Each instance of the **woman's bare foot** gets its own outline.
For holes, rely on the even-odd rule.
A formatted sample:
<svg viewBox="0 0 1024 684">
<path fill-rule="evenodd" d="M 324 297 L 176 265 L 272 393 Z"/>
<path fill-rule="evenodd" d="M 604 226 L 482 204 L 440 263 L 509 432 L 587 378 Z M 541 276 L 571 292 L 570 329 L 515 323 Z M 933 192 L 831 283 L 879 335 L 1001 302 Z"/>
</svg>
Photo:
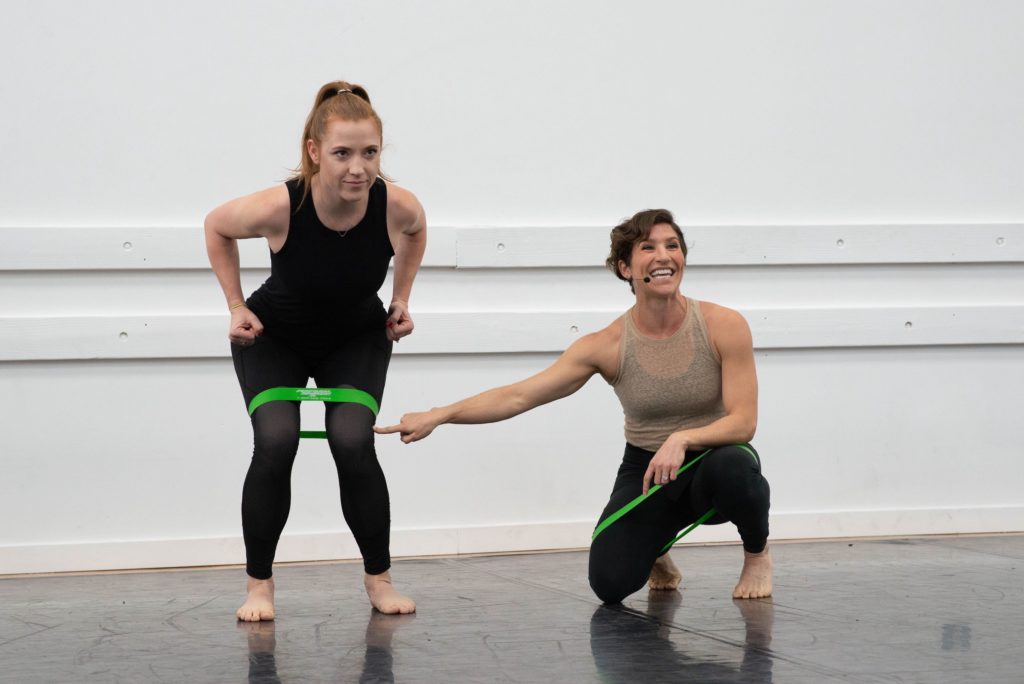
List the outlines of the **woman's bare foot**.
<svg viewBox="0 0 1024 684">
<path fill-rule="evenodd" d="M 769 550 L 766 546 L 763 551 L 758 553 L 751 553 L 744 550 L 744 563 L 739 581 L 732 594 L 733 598 L 740 599 L 765 598 L 772 595 L 772 573 L 773 565 Z"/>
<path fill-rule="evenodd" d="M 648 584 L 650 589 L 655 590 L 675 590 L 679 587 L 682 577 L 681 572 L 672 560 L 669 554 L 665 553 L 656 560 L 650 574 Z"/>
<path fill-rule="evenodd" d="M 249 577 L 247 584 L 247 599 L 236 613 L 239 620 L 250 622 L 257 622 L 263 620 L 274 620 L 274 584 L 273 579 L 262 580 Z"/>
<path fill-rule="evenodd" d="M 401 594 L 394 589 L 389 571 L 376 575 L 364 575 L 364 585 L 373 607 L 382 613 L 389 614 L 406 614 L 415 612 L 416 606 L 413 600 Z"/>
</svg>

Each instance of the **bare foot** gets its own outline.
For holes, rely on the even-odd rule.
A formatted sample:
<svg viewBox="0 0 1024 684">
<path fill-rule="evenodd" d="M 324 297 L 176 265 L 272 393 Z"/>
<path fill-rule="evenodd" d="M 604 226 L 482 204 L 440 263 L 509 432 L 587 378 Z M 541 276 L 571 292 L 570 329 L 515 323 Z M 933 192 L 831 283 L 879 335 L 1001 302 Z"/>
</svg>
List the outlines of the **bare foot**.
<svg viewBox="0 0 1024 684">
<path fill-rule="evenodd" d="M 733 598 L 740 599 L 765 598 L 772 595 L 772 573 L 773 565 L 769 550 L 767 546 L 762 552 L 756 553 L 744 552 L 744 564 L 739 581 L 732 594 Z"/>
<path fill-rule="evenodd" d="M 245 602 L 236 613 L 239 620 L 250 622 L 257 622 L 263 620 L 274 620 L 274 584 L 273 579 L 262 580 L 249 577 L 247 584 L 247 598 Z"/>
<path fill-rule="evenodd" d="M 379 611 L 386 614 L 406 614 L 415 612 L 416 606 L 413 600 L 401 594 L 394 589 L 389 571 L 377 575 L 364 575 L 364 584 L 372 605 Z"/>
<path fill-rule="evenodd" d="M 672 560 L 669 554 L 665 553 L 656 560 L 650 574 L 648 582 L 649 588 L 653 590 L 677 590 L 681 582 L 682 578 L 681 572 Z"/>
</svg>

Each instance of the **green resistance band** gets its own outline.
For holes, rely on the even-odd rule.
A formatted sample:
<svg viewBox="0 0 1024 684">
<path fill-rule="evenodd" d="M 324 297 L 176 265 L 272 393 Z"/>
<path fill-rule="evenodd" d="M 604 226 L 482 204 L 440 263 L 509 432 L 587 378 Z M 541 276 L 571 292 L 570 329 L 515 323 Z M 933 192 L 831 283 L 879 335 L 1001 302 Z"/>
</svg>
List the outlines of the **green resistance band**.
<svg viewBox="0 0 1024 684">
<path fill-rule="evenodd" d="M 610 515 L 598 525 L 593 534 L 592 541 L 602 532 L 615 522 L 627 514 L 664 486 L 656 485 L 649 489 L 647 493 L 641 495 Z M 717 512 L 713 507 L 662 548 L 659 553 L 663 553 L 673 546 L 677 541 L 708 520 Z M 676 472 L 677 476 L 692 467 L 714 449 L 707 449 L 692 460 L 685 464 Z M 755 461 L 759 462 L 756 452 L 746 444 L 737 444 L 736 446 L 748 452 Z"/>
<path fill-rule="evenodd" d="M 376 400 L 370 394 L 354 388 L 302 388 L 276 387 L 264 391 L 256 395 L 249 404 L 248 411 L 250 416 L 260 406 L 268 402 L 281 400 L 292 401 L 315 401 L 339 403 L 354 403 L 363 405 L 370 409 L 376 417 L 379 411 L 379 406 Z M 315 438 L 326 439 L 327 435 L 326 431 L 300 431 L 299 438 Z"/>
</svg>

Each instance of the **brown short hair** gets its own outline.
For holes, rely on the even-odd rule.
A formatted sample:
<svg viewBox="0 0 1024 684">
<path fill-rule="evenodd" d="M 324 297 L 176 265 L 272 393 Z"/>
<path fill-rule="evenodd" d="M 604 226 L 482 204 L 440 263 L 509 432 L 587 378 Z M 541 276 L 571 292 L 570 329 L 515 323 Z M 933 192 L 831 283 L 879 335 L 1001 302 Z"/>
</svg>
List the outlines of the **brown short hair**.
<svg viewBox="0 0 1024 684">
<path fill-rule="evenodd" d="M 666 224 L 670 225 L 679 238 L 683 255 L 687 256 L 687 248 L 683 233 L 680 228 L 675 222 L 671 212 L 665 209 L 651 209 L 638 212 L 611 230 L 610 236 L 611 240 L 611 248 L 610 253 L 606 260 L 606 265 L 619 279 L 629 283 L 631 291 L 635 291 L 632 282 L 621 274 L 618 267 L 619 261 L 623 261 L 629 266 L 633 247 L 638 242 L 648 238 L 653 227 L 658 224 Z"/>
<path fill-rule="evenodd" d="M 303 202 L 309 193 L 311 179 L 319 170 L 319 165 L 315 163 L 309 155 L 306 142 L 311 139 L 319 144 L 322 139 L 328 120 L 334 118 L 349 121 L 373 120 L 383 140 L 382 121 L 372 106 L 366 88 L 343 81 L 334 81 L 323 85 L 318 92 L 304 126 L 300 146 L 300 163 L 291 180 L 301 180 L 303 184 Z"/>
</svg>

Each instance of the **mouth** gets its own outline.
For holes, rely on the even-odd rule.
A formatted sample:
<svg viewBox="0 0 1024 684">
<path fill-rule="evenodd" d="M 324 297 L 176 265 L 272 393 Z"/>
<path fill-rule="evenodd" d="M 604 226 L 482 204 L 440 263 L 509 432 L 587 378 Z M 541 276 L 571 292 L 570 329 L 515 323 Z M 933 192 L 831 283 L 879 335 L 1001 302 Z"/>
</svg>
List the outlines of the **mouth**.
<svg viewBox="0 0 1024 684">
<path fill-rule="evenodd" d="M 671 279 L 675 274 L 675 270 L 670 268 L 659 268 L 650 272 L 649 276 L 652 281 Z"/>
</svg>

